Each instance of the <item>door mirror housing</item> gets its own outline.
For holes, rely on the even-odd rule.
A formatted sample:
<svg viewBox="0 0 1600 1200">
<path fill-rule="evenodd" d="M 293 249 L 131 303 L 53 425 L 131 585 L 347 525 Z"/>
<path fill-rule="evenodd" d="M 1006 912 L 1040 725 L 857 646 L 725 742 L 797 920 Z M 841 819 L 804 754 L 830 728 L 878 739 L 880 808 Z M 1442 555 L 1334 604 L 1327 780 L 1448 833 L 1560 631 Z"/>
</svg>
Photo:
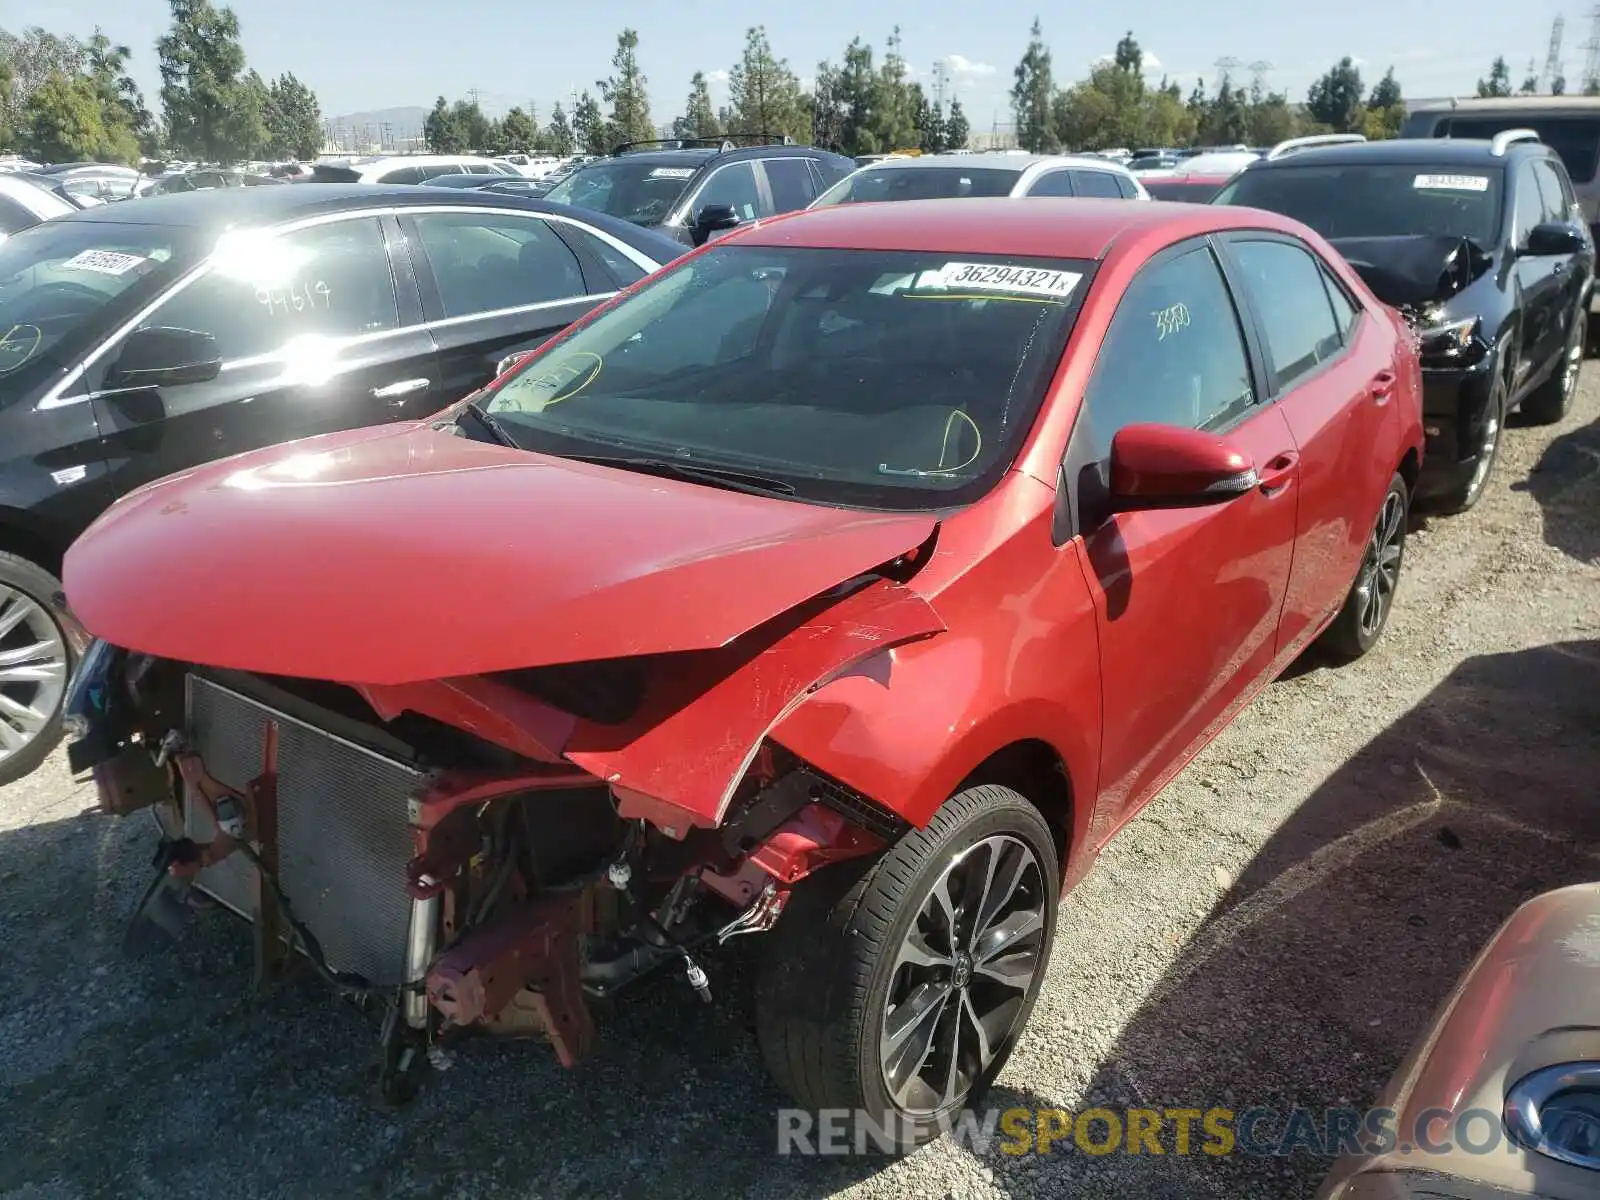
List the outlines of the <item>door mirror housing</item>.
<svg viewBox="0 0 1600 1200">
<path fill-rule="evenodd" d="M 703 245 L 713 234 L 734 228 L 741 223 L 737 214 L 730 205 L 708 204 L 699 209 L 692 221 L 690 227 L 695 246 Z"/>
<path fill-rule="evenodd" d="M 1258 487 L 1259 477 L 1249 454 L 1224 437 L 1191 429 L 1155 424 L 1136 424 L 1122 428 L 1113 439 L 1110 458 L 1110 489 L 1113 508 L 1118 511 L 1207 505 L 1224 501 Z"/>
<path fill-rule="evenodd" d="M 1524 256 L 1537 257 L 1565 255 L 1581 252 L 1586 246 L 1582 231 L 1575 226 L 1565 222 L 1548 222 L 1537 225 L 1530 231 L 1526 242 L 1520 253 Z"/>
<path fill-rule="evenodd" d="M 151 327 L 135 331 L 128 337 L 116 362 L 108 371 L 105 381 L 106 388 L 125 389 L 172 386 L 209 381 L 221 373 L 222 359 L 214 336 L 205 332 L 173 327 Z"/>
</svg>

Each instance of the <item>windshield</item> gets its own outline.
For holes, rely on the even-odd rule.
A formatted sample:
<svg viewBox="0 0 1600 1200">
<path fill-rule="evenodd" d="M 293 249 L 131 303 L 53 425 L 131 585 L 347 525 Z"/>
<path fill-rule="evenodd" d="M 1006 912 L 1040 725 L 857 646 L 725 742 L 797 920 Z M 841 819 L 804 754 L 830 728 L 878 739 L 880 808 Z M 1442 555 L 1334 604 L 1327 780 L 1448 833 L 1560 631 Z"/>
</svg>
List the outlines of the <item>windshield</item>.
<svg viewBox="0 0 1600 1200">
<path fill-rule="evenodd" d="M 1301 221 L 1328 239 L 1428 235 L 1468 238 L 1487 249 L 1497 244 L 1503 179 L 1500 168 L 1457 168 L 1449 172 L 1426 164 L 1359 165 L 1280 167 L 1246 171 L 1228 184 L 1212 203 L 1242 205 L 1279 213 Z"/>
<path fill-rule="evenodd" d="M 525 363 L 478 401 L 520 447 L 546 452 L 652 456 L 691 466 L 740 469 L 783 480 L 803 499 L 886 508 L 931 508 L 975 498 L 1004 470 L 1034 418 L 1093 268 L 1089 262 L 924 253 L 732 246 L 714 248 L 668 271 Z"/>
<path fill-rule="evenodd" d="M 846 203 L 977 197 L 1007 197 L 1020 179 L 1021 170 L 1004 168 L 969 168 L 962 166 L 930 166 L 926 167 L 869 167 L 856 171 L 821 195 L 811 207 L 821 207 Z"/>
<path fill-rule="evenodd" d="M 644 226 L 653 226 L 664 222 L 698 169 L 698 165 L 663 165 L 658 161 L 633 161 L 623 158 L 586 166 L 574 172 L 546 193 L 544 199 L 600 212 Z"/>
<path fill-rule="evenodd" d="M 61 220 L 40 224 L 0 243 L 0 385 L 9 393 L 48 357 L 65 366 L 130 306 L 151 295 L 192 260 L 186 231 L 158 226 L 97 221 Z"/>
</svg>

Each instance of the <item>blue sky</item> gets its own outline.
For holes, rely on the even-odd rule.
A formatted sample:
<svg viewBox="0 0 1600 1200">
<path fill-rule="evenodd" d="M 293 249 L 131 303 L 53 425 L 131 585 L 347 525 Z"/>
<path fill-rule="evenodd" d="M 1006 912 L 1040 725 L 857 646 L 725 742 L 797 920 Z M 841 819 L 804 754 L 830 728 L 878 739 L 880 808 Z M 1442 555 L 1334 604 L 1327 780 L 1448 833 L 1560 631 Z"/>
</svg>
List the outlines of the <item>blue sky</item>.
<svg viewBox="0 0 1600 1200">
<path fill-rule="evenodd" d="M 713 99 L 725 96 L 725 71 L 738 59 L 746 24 L 764 22 L 775 50 L 806 80 L 820 58 L 836 59 L 857 33 L 880 49 L 891 25 L 900 22 L 905 56 L 925 82 L 939 59 L 951 63 L 953 84 L 978 129 L 1007 118 L 1005 94 L 1036 10 L 1042 12 L 1059 79 L 1078 77 L 1130 27 L 1159 68 L 1180 76 L 1186 92 L 1198 73 L 1213 80 L 1218 57 L 1274 63 L 1268 82 L 1301 100 L 1309 82 L 1345 53 L 1357 59 L 1369 80 L 1393 63 L 1407 96 L 1438 95 L 1471 88 L 1497 53 L 1506 55 L 1518 84 L 1531 57 L 1543 62 L 1552 18 L 1566 12 L 1564 61 L 1569 80 L 1582 74 L 1588 7 L 1461 0 L 1431 18 L 1420 0 L 1348 0 L 1303 9 L 1274 0 L 1232 0 L 1228 5 L 1139 0 L 1069 12 L 1030 0 L 931 0 L 884 6 L 864 25 L 865 4 L 843 0 L 814 0 L 775 6 L 773 14 L 705 1 L 530 5 L 519 0 L 235 0 L 249 63 L 269 76 L 291 69 L 316 91 L 328 116 L 462 96 L 475 87 L 490 112 L 536 100 L 542 119 L 553 103 L 607 75 L 618 30 L 636 27 L 654 116 L 659 123 L 679 113 L 693 70 L 713 71 Z M 7 0 L 5 27 L 40 26 L 87 36 L 98 22 L 114 40 L 133 46 L 135 75 L 152 99 L 159 85 L 153 45 L 170 21 L 167 0 Z"/>
</svg>

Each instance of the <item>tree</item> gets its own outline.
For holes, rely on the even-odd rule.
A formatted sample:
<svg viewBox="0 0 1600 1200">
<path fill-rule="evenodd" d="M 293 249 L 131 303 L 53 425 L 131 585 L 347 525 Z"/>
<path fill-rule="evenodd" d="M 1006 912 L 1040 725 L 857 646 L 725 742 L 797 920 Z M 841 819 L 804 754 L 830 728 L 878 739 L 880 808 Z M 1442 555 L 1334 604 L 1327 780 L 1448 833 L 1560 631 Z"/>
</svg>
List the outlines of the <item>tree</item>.
<svg viewBox="0 0 1600 1200">
<path fill-rule="evenodd" d="M 811 132 L 811 115 L 796 77 L 787 61 L 774 56 L 763 25 L 747 29 L 746 42 L 740 62 L 730 71 L 729 94 L 732 119 L 728 124 L 728 132 L 790 136 L 799 141 L 808 139 Z"/>
<path fill-rule="evenodd" d="M 545 143 L 550 153 L 563 157 L 574 153 L 574 140 L 573 131 L 566 114 L 558 102 L 552 110 L 551 119 L 545 133 Z"/>
<path fill-rule="evenodd" d="M 1520 95 L 1529 96 L 1537 94 L 1539 89 L 1539 79 L 1536 70 L 1530 70 L 1529 74 L 1525 76 L 1523 83 L 1518 90 Z"/>
<path fill-rule="evenodd" d="M 439 96 L 424 122 L 423 133 L 425 141 L 430 151 L 436 154 L 451 154 L 460 153 L 466 148 L 466 139 L 449 104 L 443 96 Z"/>
<path fill-rule="evenodd" d="M 1403 104 L 1402 91 L 1391 65 L 1377 84 L 1373 87 L 1367 103 L 1369 108 L 1386 109 Z"/>
<path fill-rule="evenodd" d="M 519 107 L 512 107 L 499 124 L 498 133 L 499 153 L 531 154 L 538 150 L 540 141 L 540 131 L 531 116 Z"/>
<path fill-rule="evenodd" d="M 1054 152 L 1060 147 L 1054 128 L 1052 108 L 1054 89 L 1051 54 L 1043 40 L 1041 21 L 1036 17 L 1030 30 L 1030 39 L 1023 56 L 1015 69 L 1011 97 L 1018 143 L 1021 148 L 1036 153 Z"/>
<path fill-rule="evenodd" d="M 1267 93 L 1247 106 L 1245 142 L 1259 146 L 1269 146 L 1295 136 L 1298 124 L 1295 113 L 1286 95 L 1279 93 Z"/>
<path fill-rule="evenodd" d="M 1405 115 L 1405 109 L 1400 86 L 1394 75 L 1394 71 L 1391 66 L 1380 81 L 1373 88 L 1369 97 L 1362 131 L 1369 140 L 1380 140 L 1398 137 Z"/>
<path fill-rule="evenodd" d="M 83 68 L 93 84 L 102 108 L 102 121 L 109 135 L 121 145 L 124 136 L 133 139 L 141 150 L 154 154 L 157 140 L 154 119 L 146 107 L 140 90 L 125 68 L 132 53 L 128 46 L 113 44 L 98 26 L 84 48 Z"/>
<path fill-rule="evenodd" d="M 581 95 L 574 109 L 572 120 L 572 129 L 576 145 L 583 153 L 601 155 L 609 153 L 613 143 L 607 124 L 595 99 L 586 90 Z"/>
<path fill-rule="evenodd" d="M 840 141 L 842 153 L 853 156 L 880 152 L 881 148 L 873 128 L 873 113 L 877 75 L 875 70 L 872 47 L 857 37 L 846 48 L 838 80 L 839 98 L 842 114 Z"/>
<path fill-rule="evenodd" d="M 130 130 L 119 122 L 108 128 L 105 119 L 107 111 L 103 106 L 92 77 L 81 74 L 70 75 L 57 71 L 30 95 L 23 111 L 21 144 L 26 153 L 47 162 L 76 161 L 107 161 L 138 162 L 138 146 Z"/>
<path fill-rule="evenodd" d="M 268 88 L 265 122 L 267 134 L 266 153 L 276 159 L 310 159 L 315 157 L 323 145 L 324 135 L 320 106 L 315 94 L 292 73 L 285 73 L 272 82 Z"/>
<path fill-rule="evenodd" d="M 493 122 L 484 114 L 476 101 L 458 100 L 450 108 L 451 120 L 460 133 L 463 151 L 480 153 L 487 149 L 494 135 Z"/>
<path fill-rule="evenodd" d="M 1477 96 L 1484 98 L 1497 98 L 1506 97 L 1512 94 L 1510 81 L 1509 68 L 1503 56 L 1497 56 L 1493 61 L 1488 79 L 1479 79 L 1477 83 Z"/>
<path fill-rule="evenodd" d="M 611 106 L 610 127 L 616 141 L 639 141 L 653 138 L 656 132 L 650 118 L 646 88 L 647 80 L 639 66 L 637 52 L 639 39 L 636 31 L 630 28 L 619 34 L 615 53 L 612 60 L 613 76 L 596 83 L 602 99 Z"/>
<path fill-rule="evenodd" d="M 1130 29 L 1117 44 L 1113 60 L 1116 67 L 1124 72 L 1139 77 L 1142 84 L 1143 70 L 1143 51 Z"/>
<path fill-rule="evenodd" d="M 240 41 L 239 21 L 230 7 L 216 8 L 207 0 L 170 0 L 173 21 L 170 32 L 157 42 L 162 82 L 161 95 L 168 137 L 174 148 L 204 161 L 226 163 L 250 156 L 265 141 L 265 128 L 258 98 L 245 77 L 245 57 Z"/>
<path fill-rule="evenodd" d="M 1346 56 L 1322 77 L 1312 84 L 1307 96 L 1306 109 L 1312 120 L 1337 132 L 1358 132 L 1364 123 L 1363 86 L 1361 76 L 1350 57 Z"/>
<path fill-rule="evenodd" d="M 813 145 L 837 152 L 841 151 L 846 117 L 843 88 L 842 72 L 825 59 L 817 64 L 812 100 L 812 126 L 811 141 Z"/>
<path fill-rule="evenodd" d="M 970 124 L 958 99 L 952 99 L 949 112 L 946 119 L 945 140 L 947 148 L 953 150 L 967 148 L 970 136 Z"/>
<path fill-rule="evenodd" d="M 917 107 L 920 87 L 914 92 L 907 82 L 908 72 L 906 61 L 901 53 L 900 30 L 896 25 L 887 41 L 884 59 L 878 75 L 873 101 L 873 121 L 877 142 L 886 151 L 911 148 L 918 144 Z"/>
<path fill-rule="evenodd" d="M 0 29 L 0 62 L 5 64 L 10 83 L 0 96 L 0 125 L 8 124 L 19 131 L 23 124 L 23 111 L 29 99 L 52 75 L 59 73 L 70 78 L 82 70 L 85 48 L 76 38 L 58 36 L 38 27 L 28 27 L 19 36 Z"/>
<path fill-rule="evenodd" d="M 1562 75 L 1557 75 L 1551 82 L 1551 94 L 1557 96 L 1566 94 L 1567 83 L 1566 78 Z"/>
<path fill-rule="evenodd" d="M 10 113 L 10 100 L 13 83 L 13 76 L 9 63 L 0 58 L 0 147 L 8 147 L 12 141 L 12 131 Z"/>
<path fill-rule="evenodd" d="M 707 79 L 703 71 L 696 71 L 692 77 L 684 114 L 674 122 L 675 136 L 691 138 L 706 138 L 719 136 L 722 132 L 711 101 Z"/>
<path fill-rule="evenodd" d="M 919 147 L 923 153 L 941 153 L 947 149 L 946 138 L 947 126 L 942 105 L 936 102 L 930 104 L 925 94 L 917 87 L 917 105 L 915 122 L 919 137 Z"/>
</svg>

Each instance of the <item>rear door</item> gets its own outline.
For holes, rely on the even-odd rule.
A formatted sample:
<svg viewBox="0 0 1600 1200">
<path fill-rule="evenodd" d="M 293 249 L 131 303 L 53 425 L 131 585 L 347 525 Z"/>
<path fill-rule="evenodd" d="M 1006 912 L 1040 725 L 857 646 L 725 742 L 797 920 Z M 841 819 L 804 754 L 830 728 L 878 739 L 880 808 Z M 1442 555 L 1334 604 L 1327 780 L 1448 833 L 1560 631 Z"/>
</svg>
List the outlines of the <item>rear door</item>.
<svg viewBox="0 0 1600 1200">
<path fill-rule="evenodd" d="M 1199 238 L 1174 247 L 1148 262 L 1125 292 L 1101 346 L 1067 453 L 1066 478 L 1076 495 L 1097 619 L 1103 684 L 1102 803 L 1115 824 L 1150 797 L 1238 706 L 1273 664 L 1297 528 L 1298 470 L 1291 433 L 1280 408 L 1266 400 L 1233 297 L 1211 243 Z M 1262 474 L 1262 486 L 1220 504 L 1104 515 L 1103 499 L 1111 440 L 1124 425 L 1149 422 L 1195 428 L 1226 435 L 1252 456 Z"/>
<path fill-rule="evenodd" d="M 1298 541 L 1285 601 L 1280 636 L 1280 658 L 1299 652 L 1343 600 L 1355 576 L 1379 507 L 1398 462 L 1399 412 L 1392 399 L 1397 382 L 1393 337 L 1386 322 L 1365 312 L 1310 247 L 1291 237 L 1251 232 L 1222 238 L 1230 274 L 1255 319 L 1268 394 L 1293 433 L 1298 483 Z"/>
<path fill-rule="evenodd" d="M 785 213 L 807 208 L 817 195 L 815 178 L 808 161 L 802 157 L 773 157 L 756 160 L 765 178 L 766 191 L 770 199 L 770 212 Z"/>
<path fill-rule="evenodd" d="M 90 369 L 91 397 L 118 492 L 216 458 L 288 440 L 424 414 L 417 404 L 435 374 L 433 343 L 420 324 L 420 310 L 408 267 L 401 261 L 398 281 L 388 228 L 393 219 L 369 213 L 321 220 L 277 234 L 247 234 L 220 247 L 199 273 L 179 283 L 135 327 L 179 327 L 212 334 L 223 365 L 220 375 L 208 381 L 159 388 L 111 389 L 105 381 L 127 338 L 118 339 Z"/>
<path fill-rule="evenodd" d="M 1514 395 L 1560 352 L 1566 331 L 1563 301 L 1567 279 L 1565 258 L 1552 256 L 1519 256 L 1510 267 L 1521 311 L 1520 337 L 1513 386 Z M 1546 201 L 1531 161 L 1525 159 L 1510 169 L 1514 210 L 1511 246 L 1519 251 L 1525 247 L 1531 230 L 1546 219 Z"/>
<path fill-rule="evenodd" d="M 1544 201 L 1545 221 L 1587 227 L 1568 180 L 1554 159 L 1541 159 L 1531 163 Z M 1594 258 L 1592 244 L 1586 253 L 1566 256 L 1557 264 L 1562 279 L 1561 294 L 1557 306 L 1556 320 L 1563 333 L 1570 331 L 1570 322 L 1579 305 L 1586 299 L 1593 271 Z"/>
<path fill-rule="evenodd" d="M 502 357 L 536 347 L 577 319 L 615 289 L 609 278 L 587 279 L 578 256 L 539 215 L 510 210 L 453 206 L 434 209 L 407 209 L 401 219 L 412 253 L 426 318 L 438 353 L 439 372 L 431 382 L 427 406 L 436 411 L 490 382 Z"/>
</svg>

